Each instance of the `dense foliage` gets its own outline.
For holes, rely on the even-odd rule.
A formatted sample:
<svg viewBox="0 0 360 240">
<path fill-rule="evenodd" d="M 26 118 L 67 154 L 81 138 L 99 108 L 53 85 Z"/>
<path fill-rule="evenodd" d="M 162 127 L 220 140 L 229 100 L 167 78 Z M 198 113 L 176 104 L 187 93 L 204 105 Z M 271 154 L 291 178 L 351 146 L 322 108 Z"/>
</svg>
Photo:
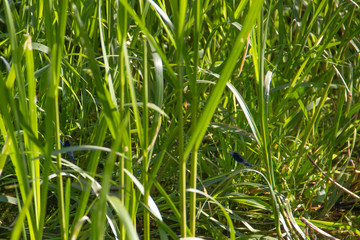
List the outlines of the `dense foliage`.
<svg viewBox="0 0 360 240">
<path fill-rule="evenodd" d="M 190 237 L 209 239 L 262 238 L 311 239 L 315 237 L 357 239 L 360 235 L 359 175 L 360 169 L 359 113 L 360 107 L 360 23 L 359 4 L 351 0 L 275 1 L 209 1 L 143 0 L 87 1 L 19 1 L 0 0 L 0 115 L 0 210 L 0 238 L 25 239 L 175 239 Z M 230 152 L 238 151 L 244 158 L 236 162 Z"/>
</svg>

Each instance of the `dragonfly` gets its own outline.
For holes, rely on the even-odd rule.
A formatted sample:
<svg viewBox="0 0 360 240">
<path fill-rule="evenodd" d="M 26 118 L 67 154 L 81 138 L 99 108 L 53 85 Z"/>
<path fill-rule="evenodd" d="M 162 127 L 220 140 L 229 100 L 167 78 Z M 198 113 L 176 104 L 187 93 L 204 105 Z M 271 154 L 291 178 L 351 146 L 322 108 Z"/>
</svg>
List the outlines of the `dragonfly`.
<svg viewBox="0 0 360 240">
<path fill-rule="evenodd" d="M 71 146 L 71 144 L 69 140 L 66 140 L 64 144 L 60 139 L 60 141 L 61 143 L 64 148 L 67 147 Z M 74 161 L 76 161 L 74 155 L 75 154 L 71 151 L 68 151 L 67 153 L 70 158 Z"/>
<path fill-rule="evenodd" d="M 253 165 L 246 161 L 238 152 L 234 151 L 235 152 L 229 152 L 233 157 L 236 161 L 250 167 L 253 167 Z"/>
</svg>

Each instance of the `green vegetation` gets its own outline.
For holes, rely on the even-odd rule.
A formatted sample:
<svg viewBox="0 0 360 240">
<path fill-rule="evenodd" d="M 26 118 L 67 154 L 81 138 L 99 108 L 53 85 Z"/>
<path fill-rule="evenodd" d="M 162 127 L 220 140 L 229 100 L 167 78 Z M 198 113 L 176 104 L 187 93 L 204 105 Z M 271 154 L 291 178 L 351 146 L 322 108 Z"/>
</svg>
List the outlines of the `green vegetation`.
<svg viewBox="0 0 360 240">
<path fill-rule="evenodd" d="M 0 0 L 0 147 L 0 239 L 176 239 L 195 236 L 206 239 L 311 239 L 329 234 L 337 238 L 358 239 L 360 235 L 359 175 L 360 171 L 359 111 L 360 107 L 360 22 L 359 5 L 354 1 L 323 0 L 307 1 L 210 1 L 206 0 L 188 1 L 163 0 L 133 1 L 122 0 L 108 1 L 19 1 Z M 250 168 L 235 162 L 229 152 L 240 152 L 254 167 Z M 61 147 L 69 139 L 73 146 Z M 75 163 L 66 153 L 73 151 Z"/>
</svg>

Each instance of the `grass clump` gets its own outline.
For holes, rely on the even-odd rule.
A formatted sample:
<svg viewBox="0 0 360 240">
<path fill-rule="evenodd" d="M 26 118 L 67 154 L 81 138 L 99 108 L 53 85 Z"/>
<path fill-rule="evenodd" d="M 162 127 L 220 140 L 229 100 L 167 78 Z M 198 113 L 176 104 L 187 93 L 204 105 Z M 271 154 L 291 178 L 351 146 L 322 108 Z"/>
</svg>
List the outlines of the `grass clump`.
<svg viewBox="0 0 360 240">
<path fill-rule="evenodd" d="M 68 239 L 159 239 L 197 237 L 205 239 L 266 238 L 302 239 L 315 237 L 356 239 L 360 236 L 359 227 L 359 125 L 359 7 L 354 1 L 304 1 L 297 3 L 290 1 L 100 1 L 96 2 L 60 1 L 12 2 L 4 0 L 0 12 L 0 70 L 0 147 L 1 208 L 0 238 L 31 239 L 53 238 Z M 228 152 L 238 151 L 253 167 L 246 167 L 234 161 Z"/>
</svg>

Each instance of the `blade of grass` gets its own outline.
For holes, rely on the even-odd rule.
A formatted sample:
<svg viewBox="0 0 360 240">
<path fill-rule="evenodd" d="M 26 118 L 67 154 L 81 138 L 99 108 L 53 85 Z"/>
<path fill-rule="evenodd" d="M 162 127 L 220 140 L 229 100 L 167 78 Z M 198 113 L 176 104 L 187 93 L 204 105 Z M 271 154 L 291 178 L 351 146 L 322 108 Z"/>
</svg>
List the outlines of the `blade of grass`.
<svg viewBox="0 0 360 240">
<path fill-rule="evenodd" d="M 118 197 L 112 196 L 108 196 L 107 198 L 112 207 L 115 211 L 120 219 L 120 220 L 125 227 L 126 231 L 128 234 L 129 239 L 135 239 L 133 240 L 140 239 L 132 223 L 132 220 L 129 214 L 128 215 L 128 211 L 125 207 L 122 202 Z"/>
<path fill-rule="evenodd" d="M 29 123 L 31 130 L 37 140 L 38 137 L 37 107 L 36 104 L 37 101 L 36 96 L 36 85 L 34 69 L 34 59 L 33 54 L 31 37 L 28 34 L 26 37 L 26 41 L 24 45 L 26 60 L 26 71 L 28 84 L 29 112 Z M 32 188 L 34 192 L 34 203 L 35 217 L 37 225 L 38 225 L 40 221 L 41 201 L 41 197 L 40 178 L 41 180 L 40 171 L 40 164 L 39 160 L 33 160 L 35 161 L 30 161 L 28 165 L 30 169 L 31 178 L 32 184 Z M 37 145 L 30 142 L 29 150 L 30 154 L 29 155 L 30 159 L 33 159 L 39 156 L 40 150 Z"/>
<path fill-rule="evenodd" d="M 185 149 L 184 156 L 185 160 L 191 151 L 194 145 L 196 150 L 199 146 L 207 128 L 208 124 L 210 121 L 216 108 L 226 84 L 230 77 L 235 67 L 236 61 L 240 55 L 246 43 L 247 36 L 249 33 L 258 16 L 258 14 L 261 9 L 263 1 L 257 1 L 253 2 L 248 11 L 244 22 L 242 31 L 237 36 L 233 50 L 228 58 L 223 71 L 206 105 L 195 129 L 192 129 L 191 138 Z"/>
<path fill-rule="evenodd" d="M 13 230 L 11 236 L 11 240 L 16 240 L 20 239 L 20 235 L 22 231 L 24 224 L 25 219 L 31 206 L 33 196 L 34 192 L 31 190 L 30 190 L 25 202 L 24 203 L 24 204 L 20 210 L 21 210 L 19 215 L 17 219 Z"/>
<path fill-rule="evenodd" d="M 199 59 L 199 42 L 201 35 L 201 27 L 202 17 L 201 12 L 202 0 L 198 0 L 193 6 L 193 12 L 195 21 L 195 25 L 193 35 L 195 46 L 194 44 L 193 69 L 193 73 L 190 80 L 190 85 L 191 91 L 193 95 L 191 105 L 191 111 L 192 127 L 195 127 L 197 123 L 198 113 L 198 99 L 199 101 L 197 86 L 198 71 Z M 196 193 L 190 192 L 190 230 L 191 234 L 190 237 L 195 237 L 196 229 Z M 198 157 L 197 152 L 194 147 L 191 156 L 191 169 L 190 184 L 190 188 L 196 189 L 197 185 L 197 175 Z"/>
</svg>

